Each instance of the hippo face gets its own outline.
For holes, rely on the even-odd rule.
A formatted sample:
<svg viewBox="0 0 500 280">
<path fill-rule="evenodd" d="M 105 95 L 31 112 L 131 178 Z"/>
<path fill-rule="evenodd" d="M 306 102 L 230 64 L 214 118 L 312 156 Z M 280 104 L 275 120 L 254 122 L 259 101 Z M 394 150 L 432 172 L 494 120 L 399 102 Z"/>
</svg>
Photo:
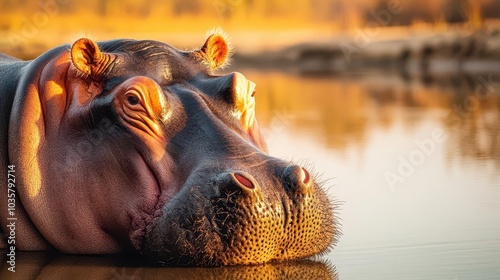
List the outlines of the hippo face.
<svg viewBox="0 0 500 280">
<path fill-rule="evenodd" d="M 239 72 L 215 77 L 211 71 L 226 64 L 229 54 L 229 47 L 223 34 L 212 34 L 200 50 L 181 51 L 161 42 L 120 40 L 97 43 L 85 38 L 76 41 L 69 50 L 65 48 L 56 50 L 39 59 L 43 67 L 33 79 L 36 86 L 28 87 L 26 97 L 18 101 L 17 112 L 31 108 L 33 115 L 14 118 L 12 125 L 20 141 L 9 146 L 12 151 L 12 160 L 20 167 L 19 183 L 25 187 L 20 191 L 25 209 L 41 236 L 59 251 L 70 253 L 113 253 L 130 250 L 160 264 L 187 265 L 222 265 L 249 264 L 305 258 L 326 251 L 335 239 L 338 232 L 331 202 L 324 191 L 305 168 L 269 155 L 255 118 L 256 85 Z"/>
</svg>

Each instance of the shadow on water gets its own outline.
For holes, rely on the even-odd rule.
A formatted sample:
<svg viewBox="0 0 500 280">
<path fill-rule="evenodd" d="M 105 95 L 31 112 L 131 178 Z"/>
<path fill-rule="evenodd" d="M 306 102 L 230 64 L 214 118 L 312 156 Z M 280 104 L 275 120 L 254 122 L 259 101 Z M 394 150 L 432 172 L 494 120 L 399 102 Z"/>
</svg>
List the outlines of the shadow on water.
<svg viewBox="0 0 500 280">
<path fill-rule="evenodd" d="M 196 267 L 153 267 L 143 266 L 132 259 L 121 256 L 83 256 L 52 254 L 40 252 L 16 252 L 16 272 L 12 273 L 8 269 L 6 254 L 2 252 L 0 279 L 20 279 L 24 280 L 37 279 L 108 279 L 112 280 L 147 279 L 232 279 L 236 280 L 265 279 L 337 279 L 335 268 L 327 263 L 307 260 L 291 262 L 250 266 L 237 266 L 206 268 Z"/>
</svg>

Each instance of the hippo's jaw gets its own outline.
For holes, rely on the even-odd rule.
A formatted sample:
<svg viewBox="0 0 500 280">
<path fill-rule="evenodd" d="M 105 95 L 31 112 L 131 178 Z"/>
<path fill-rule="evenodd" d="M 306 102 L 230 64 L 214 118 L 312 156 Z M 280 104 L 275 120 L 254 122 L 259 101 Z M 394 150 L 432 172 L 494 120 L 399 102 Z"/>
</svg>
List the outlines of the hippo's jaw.
<svg viewBox="0 0 500 280">
<path fill-rule="evenodd" d="M 308 173 L 296 165 L 286 168 L 284 173 L 292 171 L 308 175 L 302 178 L 303 182 L 292 182 L 288 179 L 282 178 L 259 185 L 251 176 L 245 173 L 228 171 L 220 173 L 210 183 L 203 185 L 187 185 L 171 200 L 163 207 L 161 216 L 153 222 L 146 234 L 142 250 L 142 254 L 148 259 L 159 264 L 172 265 L 197 265 L 210 266 L 244 264 L 257 264 L 272 261 L 281 261 L 305 258 L 326 251 L 336 239 L 338 232 L 333 215 L 333 206 L 322 189 L 310 179 Z"/>
</svg>

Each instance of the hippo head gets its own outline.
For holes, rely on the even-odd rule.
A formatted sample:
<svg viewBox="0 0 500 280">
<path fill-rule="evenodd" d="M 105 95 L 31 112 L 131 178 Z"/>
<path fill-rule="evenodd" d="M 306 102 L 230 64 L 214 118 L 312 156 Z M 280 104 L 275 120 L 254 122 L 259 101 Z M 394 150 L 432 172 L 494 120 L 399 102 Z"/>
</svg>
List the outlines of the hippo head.
<svg viewBox="0 0 500 280">
<path fill-rule="evenodd" d="M 32 114 L 12 121 L 20 141 L 11 145 L 13 159 L 19 165 L 22 203 L 41 236 L 59 251 L 70 253 L 113 253 L 130 250 L 160 264 L 187 265 L 218 265 L 251 264 L 304 258 L 326 251 L 338 234 L 331 200 L 309 171 L 298 165 L 270 156 L 255 118 L 256 86 L 239 73 L 212 75 L 211 71 L 224 65 L 228 60 L 230 49 L 224 35 L 217 33 L 211 35 L 199 50 L 181 51 L 167 44 L 155 41 L 118 40 L 98 43 L 86 38 L 76 41 L 72 46 L 50 52 L 36 61 L 41 68 L 34 77 L 25 100 L 20 100 L 18 111 L 31 109 Z"/>
</svg>

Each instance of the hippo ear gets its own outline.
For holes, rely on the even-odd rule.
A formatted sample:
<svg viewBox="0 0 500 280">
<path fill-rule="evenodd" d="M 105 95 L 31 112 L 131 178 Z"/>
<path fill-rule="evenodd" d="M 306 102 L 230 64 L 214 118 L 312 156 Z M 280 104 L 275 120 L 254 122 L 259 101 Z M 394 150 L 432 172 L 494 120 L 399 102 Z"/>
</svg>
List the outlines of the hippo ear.
<svg viewBox="0 0 500 280">
<path fill-rule="evenodd" d="M 222 33 L 217 33 L 209 36 L 203 46 L 200 50 L 196 52 L 199 57 L 200 55 L 204 62 L 208 65 L 211 70 L 226 66 L 228 64 L 230 55 L 230 46 L 229 41 L 226 36 Z"/>
<path fill-rule="evenodd" d="M 96 77 L 103 73 L 106 68 L 104 64 L 109 63 L 109 54 L 103 53 L 100 50 L 97 44 L 93 41 L 87 38 L 81 38 L 75 42 L 72 46 L 71 51 L 71 57 L 73 65 L 82 73 L 89 76 Z"/>
</svg>

